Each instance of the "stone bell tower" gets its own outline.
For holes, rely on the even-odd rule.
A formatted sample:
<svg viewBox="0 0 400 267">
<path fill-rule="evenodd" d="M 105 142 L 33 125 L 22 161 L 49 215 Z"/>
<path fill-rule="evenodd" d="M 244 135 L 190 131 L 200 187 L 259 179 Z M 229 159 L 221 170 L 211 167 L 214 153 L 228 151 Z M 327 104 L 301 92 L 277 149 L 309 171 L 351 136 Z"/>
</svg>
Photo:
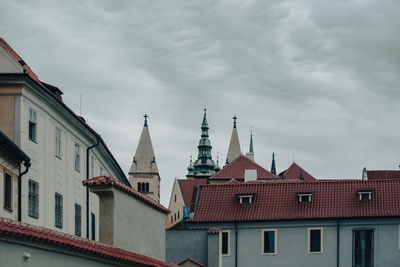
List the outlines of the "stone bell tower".
<svg viewBox="0 0 400 267">
<path fill-rule="evenodd" d="M 147 119 L 149 115 L 145 114 L 144 117 L 144 125 L 137 148 L 129 173 L 129 180 L 133 188 L 143 194 L 144 194 L 158 202 L 160 201 L 160 177 L 153 148 L 149 132 Z"/>
</svg>

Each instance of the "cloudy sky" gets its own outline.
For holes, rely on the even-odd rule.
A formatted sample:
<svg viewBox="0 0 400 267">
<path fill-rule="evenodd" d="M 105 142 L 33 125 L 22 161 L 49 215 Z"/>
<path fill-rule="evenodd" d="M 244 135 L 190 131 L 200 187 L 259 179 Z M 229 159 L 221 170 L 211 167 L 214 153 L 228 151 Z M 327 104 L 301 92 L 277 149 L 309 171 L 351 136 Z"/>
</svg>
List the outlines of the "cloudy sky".
<svg viewBox="0 0 400 267">
<path fill-rule="evenodd" d="M 400 34 L 400 1 L 333 1 L 329 0 L 279 1 L 253 0 L 195 1 L 13 1 L 0 0 L 0 34 L 19 54 L 43 81 L 58 86 L 63 90 L 65 102 L 78 113 L 82 95 L 82 114 L 103 137 L 123 169 L 128 172 L 143 125 L 143 113 L 149 114 L 149 127 L 162 179 L 161 202 L 167 206 L 174 177 L 185 178 L 190 155 L 197 157 L 197 145 L 200 135 L 203 107 L 207 105 L 213 158 L 219 154 L 221 166 L 226 156 L 232 127 L 232 115 L 238 115 L 238 128 L 242 151 L 248 150 L 250 129 L 253 129 L 256 162 L 269 169 L 272 151 L 276 153 L 277 171 L 283 171 L 294 160 L 317 178 L 359 178 L 363 167 L 370 169 L 397 169 L 400 162 Z"/>
</svg>

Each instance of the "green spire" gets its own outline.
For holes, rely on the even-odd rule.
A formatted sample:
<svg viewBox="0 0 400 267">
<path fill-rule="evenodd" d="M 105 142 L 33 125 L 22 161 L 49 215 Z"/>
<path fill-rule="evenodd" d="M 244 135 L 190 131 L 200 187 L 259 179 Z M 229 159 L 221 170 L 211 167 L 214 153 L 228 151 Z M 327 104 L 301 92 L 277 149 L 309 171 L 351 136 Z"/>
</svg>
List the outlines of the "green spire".
<svg viewBox="0 0 400 267">
<path fill-rule="evenodd" d="M 214 174 L 215 174 L 215 163 L 212 159 L 211 150 L 212 148 L 210 140 L 207 138 L 209 137 L 208 130 L 209 130 L 206 113 L 206 108 L 204 108 L 204 114 L 202 123 L 201 128 L 202 132 L 198 147 L 198 159 L 195 161 L 193 166 L 194 168 L 193 172 L 194 178 L 208 178 Z"/>
<path fill-rule="evenodd" d="M 251 130 L 250 143 L 249 153 L 254 153 L 253 144 L 253 139 L 252 132 Z"/>
<path fill-rule="evenodd" d="M 273 151 L 272 157 L 271 172 L 272 173 L 276 175 L 276 171 L 275 160 L 275 156 Z"/>
</svg>

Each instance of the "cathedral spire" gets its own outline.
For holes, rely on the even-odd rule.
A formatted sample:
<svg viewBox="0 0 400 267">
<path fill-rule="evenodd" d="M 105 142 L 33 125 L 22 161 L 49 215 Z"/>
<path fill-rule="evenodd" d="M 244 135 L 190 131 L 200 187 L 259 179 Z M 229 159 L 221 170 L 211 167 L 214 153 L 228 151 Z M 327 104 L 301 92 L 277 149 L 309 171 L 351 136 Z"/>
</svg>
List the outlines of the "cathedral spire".
<svg viewBox="0 0 400 267">
<path fill-rule="evenodd" d="M 252 131 L 251 129 L 250 139 L 249 152 L 247 153 L 246 154 L 247 157 L 253 161 L 254 161 L 254 155 L 253 140 Z"/>
<path fill-rule="evenodd" d="M 232 133 L 228 150 L 226 162 L 227 164 L 231 162 L 236 158 L 241 155 L 241 151 L 240 146 L 238 135 L 236 121 L 237 119 L 236 114 L 233 118 L 234 121 Z"/>
<path fill-rule="evenodd" d="M 271 172 L 272 173 L 276 175 L 276 171 L 275 158 L 274 151 L 272 154 Z"/>
</svg>

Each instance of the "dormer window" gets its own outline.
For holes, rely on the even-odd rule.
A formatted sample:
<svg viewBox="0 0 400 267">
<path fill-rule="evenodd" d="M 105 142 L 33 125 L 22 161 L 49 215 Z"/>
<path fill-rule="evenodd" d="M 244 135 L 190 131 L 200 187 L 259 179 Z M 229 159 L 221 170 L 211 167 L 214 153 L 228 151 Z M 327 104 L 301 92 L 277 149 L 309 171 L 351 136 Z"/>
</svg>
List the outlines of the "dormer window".
<svg viewBox="0 0 400 267">
<path fill-rule="evenodd" d="M 242 195 L 238 195 L 238 200 L 240 205 L 248 205 L 253 203 L 254 194 L 244 194 Z"/>
<path fill-rule="evenodd" d="M 359 200 L 362 201 L 371 201 L 372 199 L 372 191 L 360 191 L 358 192 L 359 198 Z"/>
<path fill-rule="evenodd" d="M 312 197 L 313 193 L 300 193 L 296 194 L 298 195 L 298 202 L 301 203 L 310 203 L 312 201 Z"/>
</svg>

